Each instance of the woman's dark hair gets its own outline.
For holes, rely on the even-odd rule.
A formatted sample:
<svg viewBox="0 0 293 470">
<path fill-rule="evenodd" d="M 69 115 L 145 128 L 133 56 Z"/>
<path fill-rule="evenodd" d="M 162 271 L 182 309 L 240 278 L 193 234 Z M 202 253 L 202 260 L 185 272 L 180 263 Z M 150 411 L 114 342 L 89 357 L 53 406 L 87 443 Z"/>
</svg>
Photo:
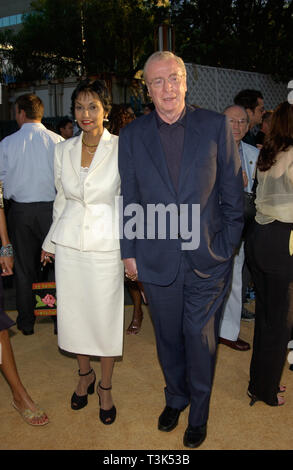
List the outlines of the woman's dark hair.
<svg viewBox="0 0 293 470">
<path fill-rule="evenodd" d="M 128 107 L 127 105 L 119 104 L 113 104 L 111 112 L 109 116 L 109 126 L 108 128 L 109 132 L 115 135 L 119 135 L 120 130 L 129 123 L 135 119 L 135 115 L 130 113 L 127 109 Z"/>
<path fill-rule="evenodd" d="M 263 146 L 260 152 L 257 164 L 257 168 L 261 171 L 267 171 L 273 166 L 276 161 L 276 157 L 279 152 L 286 151 L 291 146 L 293 146 L 293 106 L 286 101 L 278 105 L 272 115 L 270 130 L 266 138 L 265 138 Z"/>
<path fill-rule="evenodd" d="M 112 102 L 110 94 L 105 82 L 102 80 L 97 80 L 93 81 L 87 78 L 79 83 L 73 92 L 71 98 L 71 112 L 73 117 L 75 117 L 75 103 L 77 98 L 79 94 L 83 93 L 87 94 L 88 93 L 93 94 L 93 93 L 97 94 L 100 101 L 101 102 L 106 115 L 108 115 L 111 109 L 111 102 Z"/>
</svg>

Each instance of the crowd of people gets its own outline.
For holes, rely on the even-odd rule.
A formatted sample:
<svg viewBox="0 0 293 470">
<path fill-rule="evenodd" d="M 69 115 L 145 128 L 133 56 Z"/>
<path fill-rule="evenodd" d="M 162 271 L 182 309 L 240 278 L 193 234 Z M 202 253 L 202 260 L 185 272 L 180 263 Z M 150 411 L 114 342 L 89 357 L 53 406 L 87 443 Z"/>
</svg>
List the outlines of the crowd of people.
<svg viewBox="0 0 293 470">
<path fill-rule="evenodd" d="M 152 102 L 145 107 L 143 116 L 137 117 L 129 106 L 112 104 L 109 91 L 104 81 L 86 79 L 79 83 L 72 95 L 71 111 L 73 119 L 65 118 L 58 124 L 58 134 L 45 128 L 41 122 L 45 110 L 42 101 L 34 94 L 21 95 L 15 102 L 16 119 L 20 129 L 0 142 L 0 175 L 8 220 L 7 230 L 3 201 L 0 211 L 1 258 L 2 276 L 14 274 L 16 291 L 17 327 L 25 336 L 34 334 L 35 321 L 32 286 L 40 274 L 40 264 L 55 276 L 57 292 L 57 326 L 59 347 L 77 356 L 78 382 L 69 402 L 72 410 L 84 409 L 95 390 L 96 374 L 90 362 L 93 356 L 100 356 L 101 372 L 97 387 L 100 421 L 106 425 L 114 424 L 117 412 L 111 392 L 115 357 L 123 355 L 124 287 L 128 288 L 133 301 L 133 316 L 126 334 L 139 334 L 143 319 L 142 301 L 148 304 L 154 325 L 158 355 L 165 379 L 165 407 L 158 419 L 158 430 L 168 433 L 177 426 L 181 411 L 189 406 L 188 424 L 183 437 L 184 446 L 195 449 L 205 440 L 218 342 L 237 351 L 248 351 L 252 346 L 239 337 L 241 319 L 255 321 L 248 393 L 251 405 L 260 400 L 273 407 L 283 405 L 286 387 L 280 383 L 293 324 L 293 200 L 293 107 L 286 101 L 274 109 L 266 112 L 261 91 L 247 89 L 239 92 L 231 105 L 219 113 L 187 105 L 185 100 L 187 89 L 185 65 L 181 58 L 168 51 L 152 53 L 144 66 L 144 79 Z M 4 312 L 2 283 L 0 289 L 0 339 L 2 346 L 1 369 L 11 388 L 14 406 L 30 425 L 43 425 L 49 422 L 48 416 L 30 397 L 19 377 L 7 331 L 14 324 Z M 251 282 L 255 290 L 255 314 L 245 311 L 246 292 Z M 160 214 L 152 218 L 148 209 L 158 206 L 177 210 L 164 219 L 163 235 Z M 122 210 L 119 214 L 117 199 L 122 196 Z M 133 207 L 138 208 L 134 220 Z"/>
</svg>

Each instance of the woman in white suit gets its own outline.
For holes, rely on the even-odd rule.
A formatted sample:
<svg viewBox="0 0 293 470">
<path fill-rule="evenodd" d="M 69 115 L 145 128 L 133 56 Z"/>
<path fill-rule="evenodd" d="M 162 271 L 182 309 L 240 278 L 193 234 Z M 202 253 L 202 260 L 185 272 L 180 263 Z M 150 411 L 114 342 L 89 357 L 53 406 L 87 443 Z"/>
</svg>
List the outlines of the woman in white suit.
<svg viewBox="0 0 293 470">
<path fill-rule="evenodd" d="M 99 356 L 101 363 L 101 378 L 97 388 L 100 404 L 100 419 L 105 424 L 114 423 L 116 411 L 111 394 L 111 382 L 115 356 L 122 356 L 124 296 L 124 272 L 120 254 L 117 199 L 120 193 L 120 179 L 118 171 L 118 137 L 110 134 L 102 125 L 111 108 L 109 93 L 103 81 L 97 80 L 93 82 L 87 79 L 79 84 L 72 94 L 72 111 L 78 124 L 82 131 L 80 135 L 67 140 L 56 146 L 55 159 L 55 182 L 57 193 L 54 204 L 53 223 L 43 245 L 41 260 L 44 264 L 55 258 L 55 264 L 58 310 L 58 344 L 61 349 L 77 354 L 80 378 L 76 389 L 71 398 L 71 409 L 78 410 L 87 405 L 88 395 L 94 392 L 96 377 L 90 363 L 90 356 Z"/>
</svg>

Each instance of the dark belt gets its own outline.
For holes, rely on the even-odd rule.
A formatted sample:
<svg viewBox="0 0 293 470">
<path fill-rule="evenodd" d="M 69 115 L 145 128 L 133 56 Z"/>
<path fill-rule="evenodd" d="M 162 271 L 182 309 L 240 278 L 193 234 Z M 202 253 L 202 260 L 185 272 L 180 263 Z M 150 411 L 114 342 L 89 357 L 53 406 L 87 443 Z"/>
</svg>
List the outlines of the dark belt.
<svg viewBox="0 0 293 470">
<path fill-rule="evenodd" d="M 17 205 L 27 205 L 25 206 L 34 205 L 51 205 L 55 202 L 53 201 L 46 201 L 28 202 L 18 202 L 12 199 L 9 199 L 8 202 L 9 203 Z"/>
</svg>

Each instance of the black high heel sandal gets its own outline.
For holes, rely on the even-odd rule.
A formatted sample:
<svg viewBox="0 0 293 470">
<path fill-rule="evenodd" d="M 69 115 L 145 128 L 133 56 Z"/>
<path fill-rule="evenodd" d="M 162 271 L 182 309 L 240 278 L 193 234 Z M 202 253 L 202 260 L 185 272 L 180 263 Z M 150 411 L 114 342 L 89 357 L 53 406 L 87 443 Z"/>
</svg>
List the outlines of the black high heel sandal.
<svg viewBox="0 0 293 470">
<path fill-rule="evenodd" d="M 257 396 L 253 394 L 252 394 L 248 389 L 247 394 L 251 400 L 249 404 L 251 406 L 252 406 L 258 401 L 262 401 L 264 400 L 260 400 Z M 277 403 L 271 404 L 272 403 L 268 403 L 264 402 L 270 406 L 283 406 L 285 403 L 285 401 L 281 403 L 280 403 L 277 398 Z M 281 393 L 283 393 L 282 391 Z"/>
<path fill-rule="evenodd" d="M 98 390 L 97 391 L 99 398 L 100 411 L 99 414 L 100 420 L 101 420 L 103 424 L 108 425 L 112 424 L 115 420 L 116 416 L 116 409 L 114 405 L 113 405 L 111 409 L 107 410 L 102 409 L 101 406 L 101 399 Z M 101 381 L 99 381 L 98 386 L 102 390 L 103 390 L 107 391 L 112 389 L 112 386 L 106 388 L 102 386 L 101 385 Z"/>
<path fill-rule="evenodd" d="M 87 390 L 87 394 L 80 396 L 75 393 L 77 392 L 74 392 L 71 398 L 71 408 L 74 410 L 78 410 L 84 408 L 88 403 L 88 394 L 93 394 L 95 389 L 96 376 L 95 375 L 94 381 L 89 385 Z M 83 374 L 80 373 L 80 369 L 77 374 L 81 377 L 86 376 L 94 372 L 92 368 L 87 373 Z"/>
</svg>

